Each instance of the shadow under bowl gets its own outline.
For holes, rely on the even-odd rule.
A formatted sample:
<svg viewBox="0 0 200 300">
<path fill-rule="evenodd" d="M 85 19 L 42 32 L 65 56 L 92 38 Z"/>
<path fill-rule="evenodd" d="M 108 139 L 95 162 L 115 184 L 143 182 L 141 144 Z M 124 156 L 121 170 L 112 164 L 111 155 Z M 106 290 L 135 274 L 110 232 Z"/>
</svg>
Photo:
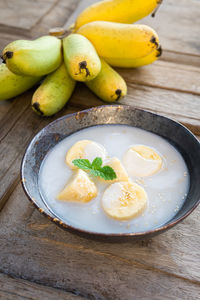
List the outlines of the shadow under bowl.
<svg viewBox="0 0 200 300">
<path fill-rule="evenodd" d="M 32 140 L 28 146 L 24 155 L 21 166 L 21 179 L 24 190 L 29 199 L 35 206 L 38 210 L 58 225 L 65 228 L 87 236 L 98 237 L 112 237 L 111 241 L 115 237 L 122 239 L 126 237 L 131 238 L 141 238 L 150 237 L 163 232 L 169 229 L 181 221 L 191 213 L 196 208 L 200 201 L 200 143 L 190 131 L 179 123 L 167 118 L 147 111 L 136 109 L 130 106 L 114 105 L 107 105 L 93 108 L 59 118 L 41 130 Z M 84 128 L 104 124 L 120 124 L 132 126 L 140 128 L 161 136 L 177 148 L 185 160 L 190 176 L 190 185 L 187 197 L 183 205 L 174 217 L 162 226 L 155 229 L 137 233 L 117 233 L 113 234 L 96 232 L 83 230 L 82 228 L 76 228 L 57 218 L 44 202 L 40 194 L 38 183 L 39 170 L 43 160 L 47 154 L 55 145 L 68 136 Z"/>
</svg>

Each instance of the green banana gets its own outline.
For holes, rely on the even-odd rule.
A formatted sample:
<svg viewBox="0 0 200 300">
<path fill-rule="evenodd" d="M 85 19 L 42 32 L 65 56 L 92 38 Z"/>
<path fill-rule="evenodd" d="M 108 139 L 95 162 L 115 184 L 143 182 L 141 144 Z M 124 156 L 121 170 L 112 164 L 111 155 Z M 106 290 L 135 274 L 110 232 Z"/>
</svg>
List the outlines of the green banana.
<svg viewBox="0 0 200 300">
<path fill-rule="evenodd" d="M 63 108 L 68 101 L 75 87 L 75 82 L 70 76 L 64 64 L 64 62 L 57 70 L 47 76 L 39 88 L 35 92 L 32 99 L 32 107 L 34 111 L 40 115 L 45 116 L 49 116 L 53 115 Z"/>
<path fill-rule="evenodd" d="M 4 62 L 6 62 L 7 67 L 14 73 L 21 75 L 36 76 L 40 76 L 48 74 L 52 72 L 58 68 L 62 61 L 61 46 L 61 40 L 55 37 L 51 36 L 44 36 L 33 41 L 23 40 L 19 40 L 12 42 L 6 46 L 3 52 L 2 58 Z"/>
<path fill-rule="evenodd" d="M 101 60 L 101 70 L 100 72 L 93 80 L 85 82 L 85 83 L 98 97 L 107 102 L 115 102 L 119 100 L 127 94 L 127 87 L 125 82 L 123 78 L 113 69 L 102 59 Z"/>
<path fill-rule="evenodd" d="M 41 78 L 42 77 L 34 77 L 17 75 L 13 73 L 9 70 L 5 64 L 1 64 L 0 67 L 0 100 L 6 100 L 12 98 L 21 94 L 36 84 Z"/>
<path fill-rule="evenodd" d="M 72 78 L 79 81 L 88 81 L 96 77 L 100 71 L 101 67 L 101 63 L 97 53 L 95 49 L 89 40 L 83 36 L 78 34 L 71 34 L 63 39 L 63 48 L 64 60 L 69 73 Z"/>
</svg>

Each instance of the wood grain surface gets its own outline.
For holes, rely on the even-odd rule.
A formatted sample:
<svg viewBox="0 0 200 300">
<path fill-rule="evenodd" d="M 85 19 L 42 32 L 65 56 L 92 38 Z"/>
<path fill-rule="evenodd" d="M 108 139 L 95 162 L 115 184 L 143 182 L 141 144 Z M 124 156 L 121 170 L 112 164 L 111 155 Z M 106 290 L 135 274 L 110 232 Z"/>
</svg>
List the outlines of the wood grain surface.
<svg viewBox="0 0 200 300">
<path fill-rule="evenodd" d="M 0 299 L 5 300 L 19 300 L 23 299 L 24 300 L 29 299 L 34 300 L 43 299 L 56 300 L 54 299 L 69 300 L 81 300 L 86 299 L 82 297 L 65 291 L 60 289 L 56 289 L 39 284 L 32 283 L 32 282 L 20 279 L 13 278 L 4 274 L 0 274 Z"/>
<path fill-rule="evenodd" d="M 199 207 L 181 223 L 167 232 L 149 240 L 124 242 L 119 244 L 108 239 L 101 240 L 82 236 L 59 228 L 38 212 L 27 199 L 21 187 L 19 172 L 22 156 L 30 140 L 42 128 L 60 116 L 104 103 L 88 90 L 84 84 L 78 84 L 74 93 L 66 107 L 54 117 L 42 119 L 33 112 L 30 106 L 31 98 L 34 88 L 14 99 L 0 102 L 0 259 L 0 299 L 72 299 L 125 300 L 140 299 L 144 300 L 177 299 L 199 299 L 200 291 L 200 254 L 199 250 L 200 240 L 199 232 L 200 228 Z M 157 30 L 164 49 L 162 59 L 151 65 L 134 70 L 118 69 L 119 73 L 125 78 L 128 86 L 128 95 L 119 103 L 144 109 L 170 117 L 184 124 L 195 134 L 200 136 L 200 47 L 199 43 L 200 3 L 196 0 L 169 0 L 163 2 L 155 18 L 148 17 L 140 21 L 153 27 Z M 55 0 L 33 1 L 27 0 L 11 1 L 5 0 L 0 3 L 0 49 L 9 42 L 21 38 L 34 38 L 48 33 L 49 28 L 71 24 L 79 11 L 95 0 Z"/>
</svg>

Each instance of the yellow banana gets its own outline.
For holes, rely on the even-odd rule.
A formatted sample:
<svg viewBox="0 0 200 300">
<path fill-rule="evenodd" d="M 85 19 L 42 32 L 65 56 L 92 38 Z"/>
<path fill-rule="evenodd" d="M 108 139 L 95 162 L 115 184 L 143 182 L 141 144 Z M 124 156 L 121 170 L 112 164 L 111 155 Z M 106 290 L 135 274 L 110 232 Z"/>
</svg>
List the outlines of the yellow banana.
<svg viewBox="0 0 200 300">
<path fill-rule="evenodd" d="M 103 196 L 101 200 L 102 207 L 105 212 L 108 216 L 117 220 L 128 220 L 135 217 L 139 216 L 145 209 L 147 205 L 147 201 L 148 197 L 145 191 L 142 187 L 137 184 L 130 181 L 126 182 L 125 180 L 120 182 L 116 182 L 108 186 L 104 192 Z"/>
<path fill-rule="evenodd" d="M 125 24 L 109 22 L 101 21 L 95 21 L 82 26 L 77 32 L 83 35 L 89 39 L 92 43 L 96 49 L 99 55 L 105 59 L 110 59 L 112 58 L 121 60 L 122 59 L 133 59 L 145 56 L 149 54 L 154 50 L 158 48 L 159 40 L 157 33 L 150 27 L 146 25 Z"/>
<path fill-rule="evenodd" d="M 101 60 L 101 70 L 97 77 L 90 81 L 86 82 L 86 84 L 98 97 L 107 102 L 114 102 L 119 100 L 127 94 L 127 87 L 125 82 L 123 78 L 113 69 L 102 59 Z"/>
<path fill-rule="evenodd" d="M 11 43 L 7 45 L 3 51 L 2 57 L 6 64 L 9 69 L 14 73 L 21 75 L 36 76 L 40 76 L 48 74 L 52 72 L 58 68 L 62 61 L 61 46 L 61 40 L 55 37 L 51 36 L 44 36 L 32 41 L 26 40 L 18 40 Z"/>
<path fill-rule="evenodd" d="M 152 12 L 161 2 L 161 0 L 108 0 L 104 1 L 101 1 L 90 6 L 80 13 L 75 22 L 75 30 L 76 30 L 85 24 L 95 21 L 107 21 L 123 23 L 131 24 L 143 18 Z"/>
<path fill-rule="evenodd" d="M 139 58 L 132 59 L 128 59 L 120 58 L 122 59 L 110 58 L 106 58 L 106 62 L 115 67 L 130 68 L 136 68 L 150 64 L 157 60 L 162 54 L 162 48 L 160 45 L 158 48 L 154 50 L 149 54 L 143 57 Z"/>
<path fill-rule="evenodd" d="M 101 67 L 101 63 L 97 53 L 94 47 L 88 39 L 83 36 L 79 34 L 71 34 L 65 38 L 64 37 L 63 44 L 63 51 L 65 64 L 71 77 L 76 80 L 81 81 L 87 81 L 95 78 L 100 71 Z"/>
<path fill-rule="evenodd" d="M 36 84 L 41 78 L 42 77 L 34 77 L 17 75 L 13 73 L 9 70 L 5 64 L 1 64 L 0 67 L 0 100 L 6 100 L 12 98 L 21 94 Z"/>
<path fill-rule="evenodd" d="M 64 62 L 58 69 L 46 77 L 44 81 L 41 85 L 35 92 L 32 99 L 32 107 L 34 111 L 40 115 L 45 116 L 50 116 L 56 113 L 63 108 L 69 99 L 73 91 L 75 86 L 75 82 L 70 76 L 64 64 Z"/>
<path fill-rule="evenodd" d="M 90 201 L 97 196 L 98 192 L 97 188 L 95 184 L 84 171 L 79 169 L 75 175 L 71 180 L 57 196 L 57 200 L 68 201 L 83 203 L 86 203 Z"/>
</svg>

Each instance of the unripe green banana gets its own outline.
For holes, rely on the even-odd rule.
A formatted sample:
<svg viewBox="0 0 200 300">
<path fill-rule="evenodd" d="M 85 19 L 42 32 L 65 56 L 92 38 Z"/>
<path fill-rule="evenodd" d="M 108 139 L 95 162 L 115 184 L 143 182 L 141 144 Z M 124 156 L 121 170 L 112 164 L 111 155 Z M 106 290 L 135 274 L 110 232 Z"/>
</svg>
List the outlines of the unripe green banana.
<svg viewBox="0 0 200 300">
<path fill-rule="evenodd" d="M 32 107 L 34 111 L 40 115 L 45 116 L 49 116 L 53 115 L 62 109 L 68 101 L 75 87 L 75 82 L 69 75 L 64 63 L 57 69 L 57 70 L 47 76 L 39 88 L 35 92 L 32 99 Z"/>
<path fill-rule="evenodd" d="M 94 79 L 100 71 L 101 65 L 100 59 L 94 47 L 88 39 L 83 36 L 79 34 L 71 34 L 65 38 L 64 37 L 63 44 L 63 51 L 65 64 L 71 77 L 76 80 L 81 81 L 88 81 Z"/>
<path fill-rule="evenodd" d="M 1 64 L 0 67 L 0 100 L 6 100 L 17 96 L 21 94 L 36 84 L 41 78 L 42 77 L 34 77 L 17 75 L 13 73 L 9 70 L 5 64 Z"/>
<path fill-rule="evenodd" d="M 48 74 L 52 72 L 58 68 L 62 61 L 61 46 L 61 40 L 55 37 L 51 36 L 44 36 L 33 41 L 23 40 L 18 40 L 11 43 L 4 48 L 2 57 L 10 71 L 19 75 L 40 76 Z"/>
<path fill-rule="evenodd" d="M 123 78 L 113 69 L 102 59 L 101 60 L 101 70 L 97 77 L 90 81 L 86 82 L 86 85 L 100 98 L 104 101 L 109 102 L 114 102 L 119 100 L 127 94 L 127 87 L 125 82 Z"/>
</svg>

